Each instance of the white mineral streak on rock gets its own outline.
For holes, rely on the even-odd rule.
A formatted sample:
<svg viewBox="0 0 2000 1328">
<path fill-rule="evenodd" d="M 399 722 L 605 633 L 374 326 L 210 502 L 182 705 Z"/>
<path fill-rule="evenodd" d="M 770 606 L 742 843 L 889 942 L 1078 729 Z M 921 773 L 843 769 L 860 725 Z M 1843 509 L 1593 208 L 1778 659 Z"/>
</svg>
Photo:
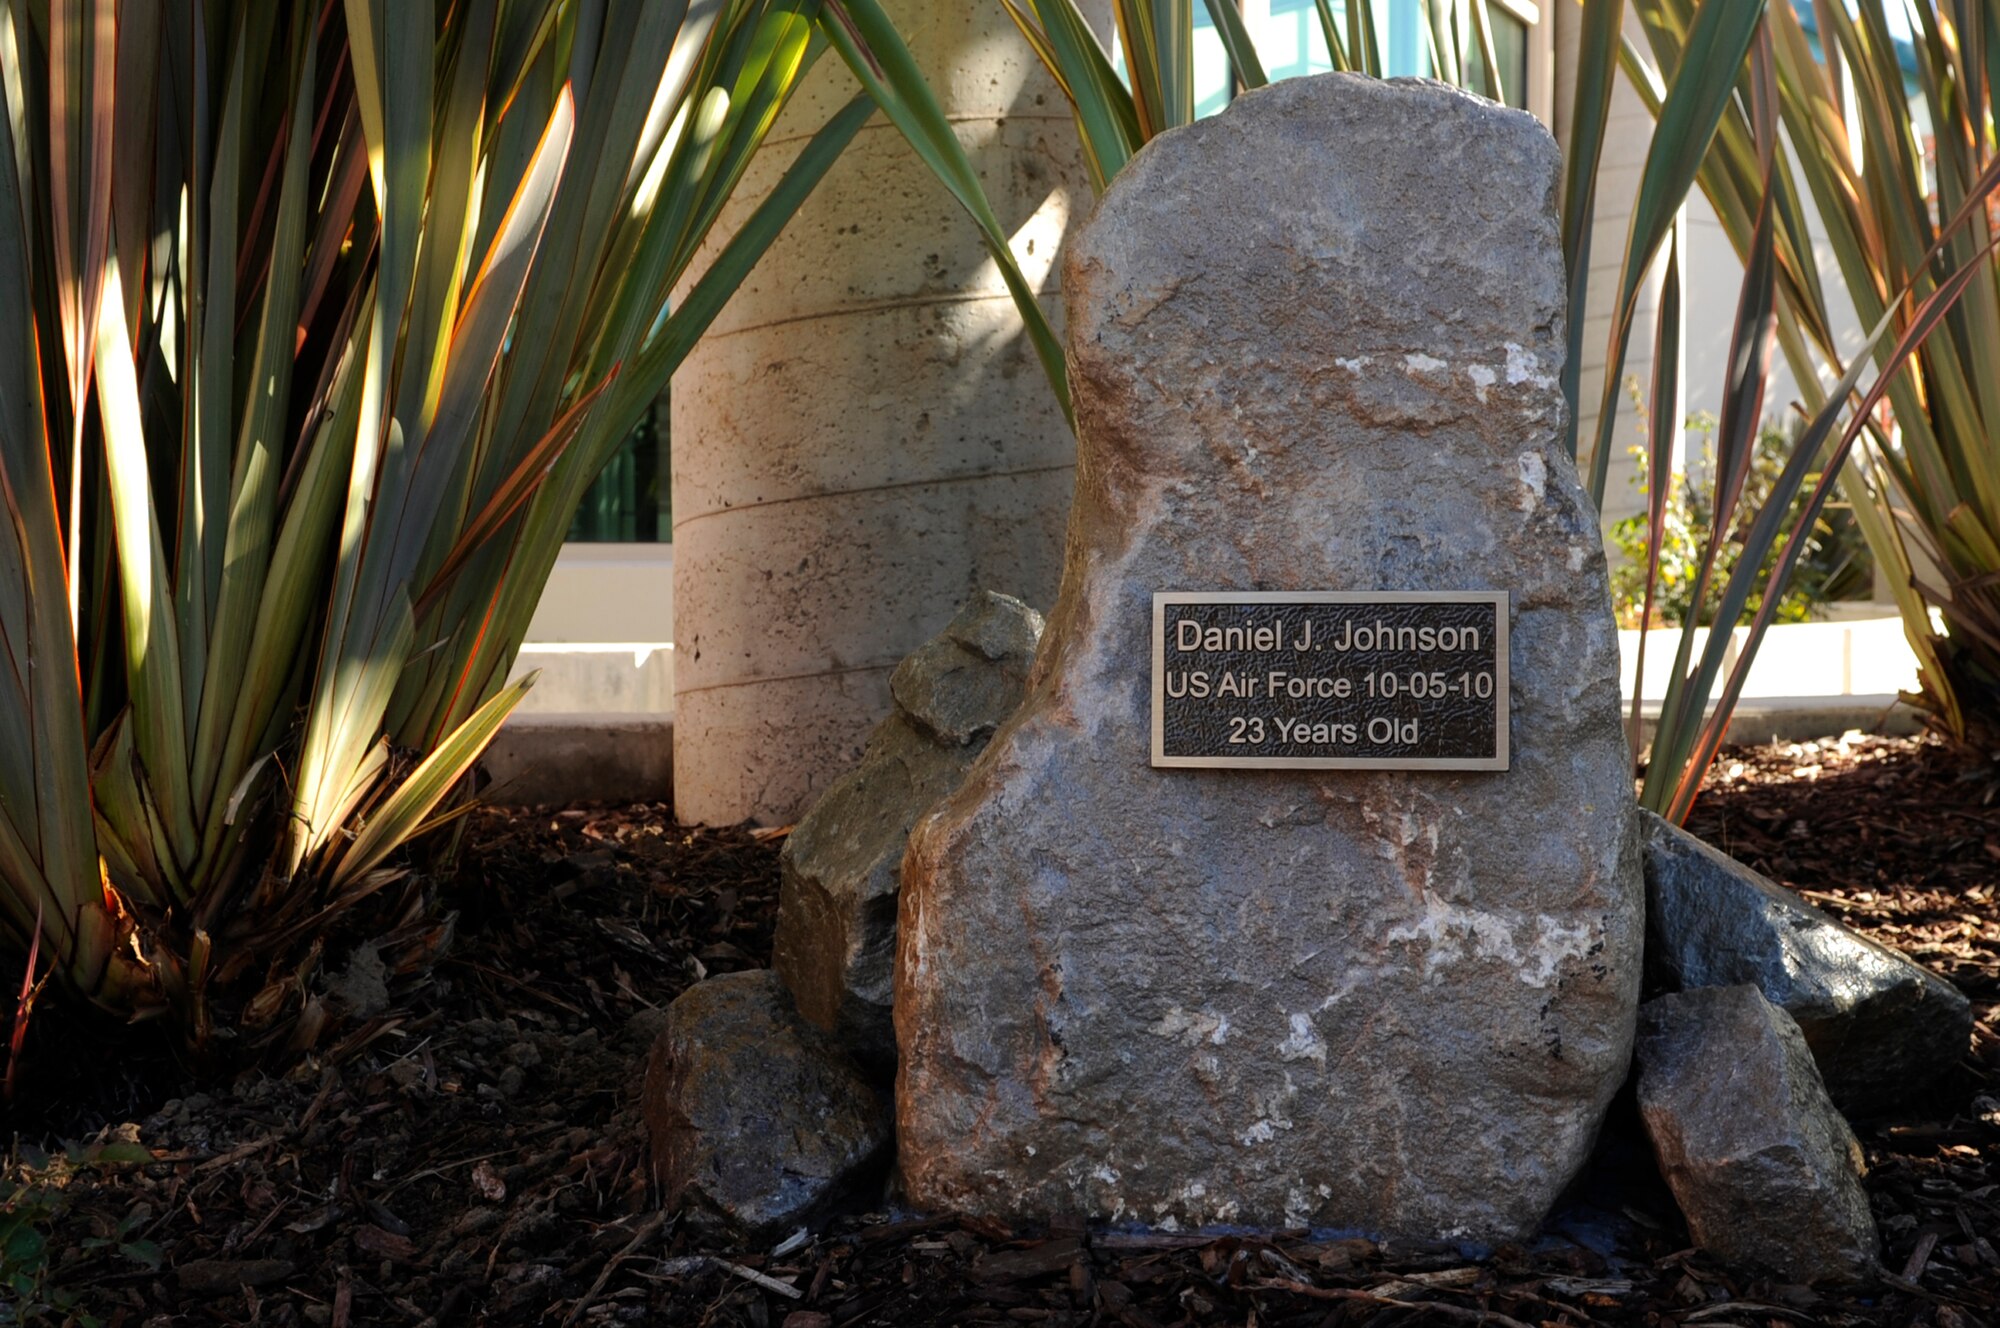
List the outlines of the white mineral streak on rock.
<svg viewBox="0 0 2000 1328">
<path fill-rule="evenodd" d="M 1193 1015 L 1176 1005 L 1172 1007 L 1146 1030 L 1158 1037 L 1177 1039 L 1191 1046 L 1204 1042 L 1219 1047 L 1227 1041 L 1229 1026 L 1227 1018 L 1205 1011 Z"/>
<path fill-rule="evenodd" d="M 1467 367 L 1467 375 L 1473 383 L 1477 400 L 1483 404 L 1488 400 L 1488 389 L 1497 382 L 1498 376 L 1494 370 L 1484 365 L 1475 364 Z"/>
<path fill-rule="evenodd" d="M 1545 495 L 1547 475 L 1546 463 L 1539 453 L 1522 453 L 1517 459 L 1519 478 L 1523 491 L 1518 501 L 1519 508 L 1524 512 L 1533 512 Z"/>
<path fill-rule="evenodd" d="M 1285 1202 L 1285 1220 L 1287 1226 L 1296 1227 L 1309 1225 L 1309 1218 L 1315 1207 L 1310 1201 L 1303 1187 L 1295 1185 L 1288 1189 Z"/>
<path fill-rule="evenodd" d="M 1318 1011 L 1323 1013 L 1335 1007 L 1354 993 L 1361 984 L 1362 978 L 1358 973 L 1350 972 L 1336 989 L 1325 996 L 1318 1005 Z"/>
<path fill-rule="evenodd" d="M 1310 1015 L 1305 1013 L 1290 1013 L 1289 1018 L 1289 1035 L 1276 1046 L 1281 1059 L 1287 1062 L 1310 1058 L 1324 1068 L 1327 1055 L 1327 1045 L 1318 1033 Z"/>
<path fill-rule="evenodd" d="M 1407 370 L 1418 373 L 1432 373 L 1446 367 L 1446 361 L 1418 352 L 1406 354 L 1404 358 Z"/>
<path fill-rule="evenodd" d="M 1588 925 L 1563 926 L 1546 917 L 1509 918 L 1428 895 L 1423 901 L 1423 914 L 1384 933 L 1384 945 L 1424 941 L 1423 972 L 1428 979 L 1442 969 L 1478 959 L 1494 959 L 1515 968 L 1523 984 L 1544 988 L 1560 977 L 1564 963 L 1584 958 L 1597 937 Z"/>
<path fill-rule="evenodd" d="M 1545 389 L 1557 386 L 1558 382 L 1557 376 L 1540 372 L 1540 360 L 1536 353 L 1510 341 L 1503 346 L 1506 352 L 1506 375 L 1509 385 L 1518 385 L 1525 382 L 1537 388 Z"/>
<path fill-rule="evenodd" d="M 1371 356 L 1357 356 L 1355 357 L 1336 357 L 1334 362 L 1340 367 L 1353 374 L 1359 375 L 1365 371 L 1370 364 Z"/>
</svg>

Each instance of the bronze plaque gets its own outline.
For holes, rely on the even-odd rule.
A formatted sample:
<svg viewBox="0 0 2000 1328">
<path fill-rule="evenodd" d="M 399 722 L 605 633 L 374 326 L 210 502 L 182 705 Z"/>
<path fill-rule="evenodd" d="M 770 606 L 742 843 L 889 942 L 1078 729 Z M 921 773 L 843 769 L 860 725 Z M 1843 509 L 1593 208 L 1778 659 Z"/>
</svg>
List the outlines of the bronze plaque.
<svg viewBox="0 0 2000 1328">
<path fill-rule="evenodd" d="M 1176 592 L 1153 595 L 1152 766 L 1208 768 L 1506 770 L 1509 763 L 1508 647 L 1509 599 L 1506 591 Z"/>
</svg>

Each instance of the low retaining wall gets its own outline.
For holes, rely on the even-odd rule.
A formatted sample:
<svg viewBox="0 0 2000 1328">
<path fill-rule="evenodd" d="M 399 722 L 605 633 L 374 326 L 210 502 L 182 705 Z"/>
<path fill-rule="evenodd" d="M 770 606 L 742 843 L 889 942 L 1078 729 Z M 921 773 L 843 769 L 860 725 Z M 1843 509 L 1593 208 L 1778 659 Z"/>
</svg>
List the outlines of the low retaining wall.
<svg viewBox="0 0 2000 1328">
<path fill-rule="evenodd" d="M 481 761 L 488 779 L 481 796 L 490 803 L 513 806 L 556 805 L 585 802 L 672 802 L 673 719 L 671 715 L 610 713 L 516 714 L 505 724 Z"/>
<path fill-rule="evenodd" d="M 482 794 L 488 802 L 512 806 L 554 805 L 588 802 L 672 801 L 673 719 L 671 714 L 586 713 L 517 714 L 504 727 L 482 762 L 490 781 Z M 1920 716 L 1891 693 L 1836 697 L 1756 698 L 1740 703 L 1729 727 L 1728 742 L 1746 744 L 1817 739 L 1853 730 L 1904 737 L 1920 731 Z M 1647 703 L 1642 716 L 1649 738 L 1657 716 L 1658 704 Z"/>
</svg>

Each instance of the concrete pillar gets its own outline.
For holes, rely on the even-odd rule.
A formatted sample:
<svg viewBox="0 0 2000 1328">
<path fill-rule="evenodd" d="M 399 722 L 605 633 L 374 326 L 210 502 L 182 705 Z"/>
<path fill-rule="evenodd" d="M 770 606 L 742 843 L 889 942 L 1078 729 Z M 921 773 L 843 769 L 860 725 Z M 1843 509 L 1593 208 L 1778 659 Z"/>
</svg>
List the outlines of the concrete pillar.
<svg viewBox="0 0 2000 1328">
<path fill-rule="evenodd" d="M 941 629 L 976 587 L 1008 592 L 1047 609 L 1057 589 L 1075 446 L 1010 300 L 973 227 L 893 128 L 877 117 L 861 133 L 674 378 L 672 399 L 672 483 L 675 578 L 676 813 L 684 823 L 791 822 L 859 756 L 866 733 L 889 710 L 888 676 L 899 659 Z M 935 88 L 1048 310 L 1059 315 L 1055 257 L 1067 231 L 1092 201 L 1068 105 L 996 0 L 944 5 L 931 0 L 892 0 L 886 5 Z M 843 63 L 829 54 L 814 70 L 751 167 L 716 235 L 756 204 L 816 128 L 857 89 Z M 1086 9 L 1108 29 L 1109 0 L 1087 0 Z"/>
</svg>

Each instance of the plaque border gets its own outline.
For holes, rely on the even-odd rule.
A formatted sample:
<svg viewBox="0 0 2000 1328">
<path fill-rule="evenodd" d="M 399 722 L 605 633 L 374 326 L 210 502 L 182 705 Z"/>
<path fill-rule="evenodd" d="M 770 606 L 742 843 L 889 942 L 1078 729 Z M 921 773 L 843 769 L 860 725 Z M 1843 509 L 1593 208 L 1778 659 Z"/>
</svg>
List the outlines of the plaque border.
<svg viewBox="0 0 2000 1328">
<path fill-rule="evenodd" d="M 1154 591 L 1152 598 L 1151 762 L 1153 768 L 1234 769 L 1389 770 L 1503 771 L 1510 769 L 1510 638 L 1511 594 L 1508 590 L 1413 591 Z M 1493 603 L 1496 607 L 1495 757 L 1487 758 L 1415 757 L 1335 757 L 1167 756 L 1164 751 L 1165 608 L 1175 604 L 1233 604 L 1270 602 L 1301 604 Z"/>
</svg>

